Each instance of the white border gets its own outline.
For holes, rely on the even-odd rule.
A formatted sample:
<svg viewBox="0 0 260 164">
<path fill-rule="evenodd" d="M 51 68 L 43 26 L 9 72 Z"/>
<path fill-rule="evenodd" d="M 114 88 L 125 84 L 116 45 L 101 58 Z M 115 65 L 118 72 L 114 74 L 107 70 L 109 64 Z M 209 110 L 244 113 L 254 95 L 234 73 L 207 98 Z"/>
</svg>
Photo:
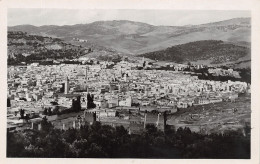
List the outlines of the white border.
<svg viewBox="0 0 260 164">
<path fill-rule="evenodd" d="M 0 0 L 0 53 L 1 57 L 0 64 L 1 64 L 0 71 L 1 69 L 0 79 L 1 83 L 0 88 L 1 93 L 0 106 L 1 104 L 0 113 L 0 146 L 1 144 L 0 153 L 0 163 L 11 163 L 41 164 L 62 162 L 67 163 L 77 162 L 78 163 L 105 163 L 136 163 L 147 163 L 151 164 L 156 163 L 162 163 L 166 164 L 175 163 L 183 163 L 187 164 L 202 163 L 218 163 L 216 164 L 229 163 L 236 164 L 259 163 L 259 147 L 260 149 L 259 140 L 259 120 L 260 98 L 259 94 L 260 74 L 258 71 L 260 70 L 260 12 L 260 0 L 38 0 Z M 222 159 L 214 160 L 190 159 L 186 160 L 182 159 L 175 160 L 137 159 L 55 159 L 17 158 L 6 158 L 6 113 L 7 69 L 7 15 L 7 8 L 53 8 L 82 9 L 161 9 L 184 10 L 251 10 L 252 14 L 252 91 L 252 118 L 251 122 L 252 128 L 251 151 L 251 160 L 220 160 Z"/>
</svg>

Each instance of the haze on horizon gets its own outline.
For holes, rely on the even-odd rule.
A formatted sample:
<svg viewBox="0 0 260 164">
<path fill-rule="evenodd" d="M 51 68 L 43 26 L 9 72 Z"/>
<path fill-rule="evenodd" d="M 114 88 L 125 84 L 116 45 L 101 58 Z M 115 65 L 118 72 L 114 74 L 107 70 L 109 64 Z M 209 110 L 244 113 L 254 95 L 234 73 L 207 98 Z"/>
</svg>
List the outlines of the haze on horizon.
<svg viewBox="0 0 260 164">
<path fill-rule="evenodd" d="M 36 26 L 51 25 L 60 25 L 58 26 L 67 25 L 82 24 L 91 23 L 97 21 L 122 20 L 126 20 L 140 22 L 158 26 L 160 25 L 165 26 L 175 26 L 194 25 L 203 24 L 207 23 L 220 21 L 234 18 L 238 18 L 251 17 L 250 11 L 241 11 L 207 10 L 143 10 L 116 9 L 81 9 L 77 10 L 73 9 L 38 9 L 12 8 L 8 10 L 8 26 L 24 25 L 27 24 Z"/>
</svg>

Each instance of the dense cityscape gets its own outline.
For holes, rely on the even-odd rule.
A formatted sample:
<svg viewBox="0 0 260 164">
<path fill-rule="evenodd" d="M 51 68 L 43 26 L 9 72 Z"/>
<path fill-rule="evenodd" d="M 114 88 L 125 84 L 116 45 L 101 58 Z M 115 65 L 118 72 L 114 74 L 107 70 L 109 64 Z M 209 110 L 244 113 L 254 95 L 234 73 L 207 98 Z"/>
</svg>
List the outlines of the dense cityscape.
<svg viewBox="0 0 260 164">
<path fill-rule="evenodd" d="M 145 113 L 149 112 L 158 113 L 168 112 L 172 114 L 187 108 L 194 107 L 203 108 L 203 105 L 227 102 L 233 103 L 242 95 L 250 94 L 250 84 L 245 82 L 235 81 L 227 81 L 223 82 L 219 81 L 203 80 L 198 79 L 198 77 L 179 71 L 189 65 L 179 65 L 175 66 L 176 71 L 154 70 L 138 70 L 134 68 L 145 65 L 145 61 L 138 63 L 131 63 L 126 61 L 122 61 L 115 64 L 112 69 L 107 69 L 108 65 L 115 63 L 109 62 L 100 62 L 99 64 L 87 65 L 62 64 L 58 65 L 41 65 L 34 63 L 27 66 L 10 66 L 8 69 L 8 94 L 9 100 L 8 117 L 10 128 L 15 127 L 19 128 L 19 123 L 23 123 L 23 120 L 15 119 L 20 116 L 20 110 L 25 110 L 24 114 L 32 122 L 42 115 L 55 115 L 64 113 L 65 110 L 73 109 L 73 101 L 79 101 L 80 110 L 85 110 L 89 113 L 96 113 L 99 120 L 113 124 L 120 124 L 124 125 L 131 131 L 129 127 L 133 119 L 139 122 L 139 124 L 145 124 L 145 115 L 130 115 L 123 113 L 126 111 L 137 113 Z M 73 121 L 59 126 L 65 128 L 72 127 Z M 228 69 L 229 75 L 239 76 L 238 72 Z M 159 125 L 160 121 L 160 114 L 156 120 L 156 117 L 153 123 Z M 171 124 L 175 125 L 176 120 L 170 120 Z M 89 101 L 93 101 L 94 106 L 89 104 Z M 208 116 L 197 116 L 201 119 Z M 210 69 L 210 71 L 216 71 L 220 69 Z M 232 120 L 229 124 L 237 124 Z M 232 108 L 234 113 L 238 108 Z M 246 110 L 237 112 L 251 112 Z"/>
</svg>

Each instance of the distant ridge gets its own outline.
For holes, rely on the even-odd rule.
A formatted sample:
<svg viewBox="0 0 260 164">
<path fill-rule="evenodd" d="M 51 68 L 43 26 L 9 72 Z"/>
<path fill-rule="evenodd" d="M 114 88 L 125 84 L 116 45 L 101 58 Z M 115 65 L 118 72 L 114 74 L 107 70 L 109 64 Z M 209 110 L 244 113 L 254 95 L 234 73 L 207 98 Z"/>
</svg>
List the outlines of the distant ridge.
<svg viewBox="0 0 260 164">
<path fill-rule="evenodd" d="M 8 31 L 22 31 L 27 33 L 61 38 L 68 42 L 84 45 L 83 43 L 75 43 L 72 38 L 77 38 L 86 40 L 93 45 L 95 45 L 112 49 L 124 54 L 136 55 L 154 51 L 162 50 L 175 45 L 202 40 L 221 40 L 233 43 L 245 43 L 246 45 L 251 42 L 251 18 L 235 18 L 231 19 L 199 25 L 177 26 L 158 26 L 150 25 L 146 23 L 123 20 L 99 21 L 86 24 L 66 25 L 64 26 L 48 25 L 41 26 L 23 25 L 8 27 Z"/>
<path fill-rule="evenodd" d="M 112 23 L 117 22 L 119 23 L 120 21 L 121 23 L 124 22 L 137 23 L 144 24 L 152 26 L 156 26 L 154 25 L 150 25 L 150 24 L 138 21 L 124 20 L 99 20 L 101 21 L 96 21 L 88 23 L 84 23 L 69 25 L 41 25 L 39 26 L 27 24 L 16 25 L 12 26 L 7 26 L 10 28 L 20 26 L 29 26 L 38 27 L 51 26 L 55 27 L 70 26 L 77 26 L 91 24 L 100 24 L 108 22 Z M 238 17 L 240 18 L 235 18 L 224 20 L 213 22 L 204 23 L 196 25 L 192 24 L 190 24 L 184 25 L 183 26 L 199 26 L 203 25 L 218 24 L 224 23 L 226 22 L 231 24 L 245 22 L 243 23 L 251 24 L 251 18 L 249 17 Z M 167 26 L 169 27 L 182 27 L 182 24 L 181 26 L 176 26 L 176 25 L 174 26 Z M 166 26 L 164 25 L 156 25 L 159 26 Z"/>
<path fill-rule="evenodd" d="M 251 24 L 251 18 L 247 17 L 243 17 L 245 18 L 235 18 L 227 20 L 219 21 L 211 23 L 200 24 L 200 26 L 207 25 L 205 26 L 214 25 L 234 25 L 247 24 Z"/>
</svg>

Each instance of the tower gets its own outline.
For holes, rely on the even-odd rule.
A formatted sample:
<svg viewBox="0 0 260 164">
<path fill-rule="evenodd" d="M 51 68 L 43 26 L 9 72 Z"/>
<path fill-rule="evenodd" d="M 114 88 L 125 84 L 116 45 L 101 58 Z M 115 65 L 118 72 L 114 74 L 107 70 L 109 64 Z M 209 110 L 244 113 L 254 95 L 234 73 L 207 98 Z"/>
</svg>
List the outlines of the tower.
<svg viewBox="0 0 260 164">
<path fill-rule="evenodd" d="M 127 74 L 125 72 L 124 77 L 124 82 L 128 81 L 127 80 Z"/>
<path fill-rule="evenodd" d="M 145 96 L 148 96 L 148 89 L 146 85 L 145 88 Z"/>
<path fill-rule="evenodd" d="M 65 88 L 64 93 L 67 94 L 68 94 L 70 88 L 69 84 L 69 80 L 67 76 L 66 78 L 65 83 Z"/>
<path fill-rule="evenodd" d="M 118 91 L 121 92 L 122 91 L 121 88 L 122 90 L 120 83 L 118 85 Z"/>
<path fill-rule="evenodd" d="M 88 80 L 88 67 L 86 67 L 85 70 L 85 80 Z"/>
</svg>

